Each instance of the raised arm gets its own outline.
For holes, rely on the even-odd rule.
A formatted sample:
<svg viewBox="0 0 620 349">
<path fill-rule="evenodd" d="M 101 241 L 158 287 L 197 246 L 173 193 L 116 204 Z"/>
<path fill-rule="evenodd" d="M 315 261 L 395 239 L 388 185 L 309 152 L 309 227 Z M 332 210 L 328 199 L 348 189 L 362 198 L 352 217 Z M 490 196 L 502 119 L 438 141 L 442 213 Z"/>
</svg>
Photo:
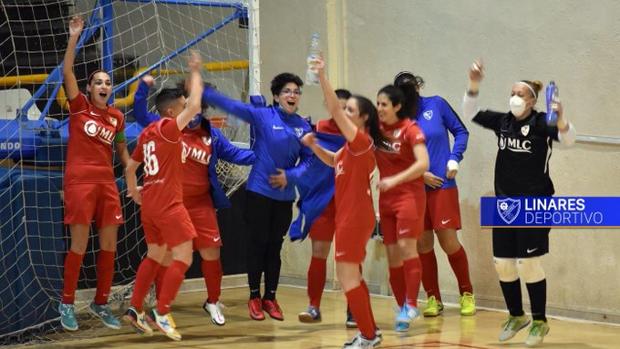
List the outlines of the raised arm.
<svg viewBox="0 0 620 349">
<path fill-rule="evenodd" d="M 78 16 L 74 16 L 69 23 L 69 39 L 63 61 L 63 68 L 64 86 L 66 95 L 69 100 L 70 101 L 74 100 L 80 93 L 78 86 L 76 77 L 73 71 L 73 66 L 75 59 L 75 52 L 78 40 L 82 31 L 84 26 L 84 22 L 82 18 Z"/>
<path fill-rule="evenodd" d="M 479 111 L 478 103 L 477 99 L 479 92 L 479 85 L 482 80 L 484 76 L 484 68 L 480 60 L 476 60 L 472 65 L 469 70 L 469 81 L 467 90 L 463 100 L 463 114 L 466 119 L 472 119 Z"/>
<path fill-rule="evenodd" d="M 203 83 L 201 73 L 202 60 L 200 55 L 197 51 L 191 50 L 188 66 L 190 70 L 189 83 L 189 96 L 185 108 L 176 118 L 177 126 L 179 130 L 183 130 L 187 125 L 201 110 L 201 99 L 203 91 Z"/>
<path fill-rule="evenodd" d="M 255 107 L 237 100 L 235 100 L 222 94 L 212 87 L 206 87 L 202 95 L 202 98 L 207 104 L 215 106 L 230 114 L 234 115 L 246 122 L 252 124 L 256 121 L 253 112 Z"/>
<path fill-rule="evenodd" d="M 148 112 L 148 95 L 150 87 L 153 85 L 154 81 L 153 77 L 149 75 L 145 75 L 140 81 L 134 97 L 133 114 L 136 120 L 141 126 L 146 127 L 151 123 L 160 119 L 160 116 L 157 114 Z"/>
<path fill-rule="evenodd" d="M 352 142 L 355 138 L 358 130 L 355 125 L 345 114 L 339 103 L 338 98 L 335 92 L 326 76 L 325 69 L 325 63 L 322 57 L 318 57 L 314 62 L 314 67 L 319 71 L 319 78 L 325 101 L 326 101 L 328 111 L 338 126 L 341 132 L 347 141 L 348 142 Z"/>
<path fill-rule="evenodd" d="M 301 140 L 302 144 L 309 148 L 320 160 L 330 167 L 334 167 L 335 157 L 335 153 L 332 152 L 325 149 L 318 144 L 315 137 L 313 133 L 307 133 Z"/>
</svg>

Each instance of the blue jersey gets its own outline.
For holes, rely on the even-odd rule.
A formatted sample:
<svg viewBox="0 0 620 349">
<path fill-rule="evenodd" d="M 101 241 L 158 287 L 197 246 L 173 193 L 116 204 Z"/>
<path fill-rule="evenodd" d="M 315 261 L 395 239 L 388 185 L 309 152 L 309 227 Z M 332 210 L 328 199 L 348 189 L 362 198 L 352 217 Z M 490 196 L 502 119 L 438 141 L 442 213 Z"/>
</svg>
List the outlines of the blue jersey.
<svg viewBox="0 0 620 349">
<path fill-rule="evenodd" d="M 311 132 L 311 127 L 303 118 L 296 114 L 286 114 L 279 106 L 258 107 L 235 100 L 225 96 L 211 88 L 205 88 L 203 98 L 206 102 L 240 118 L 251 125 L 253 134 L 251 147 L 256 155 L 256 161 L 250 173 L 246 189 L 279 201 L 294 201 L 296 197 L 295 186 L 312 160 L 313 154 L 311 150 L 301 144 L 300 140 L 306 133 Z M 269 182 L 270 176 L 278 174 L 277 168 L 285 170 L 288 184 L 283 190 L 272 187 Z"/>
<path fill-rule="evenodd" d="M 456 113 L 447 102 L 441 96 L 433 96 L 431 97 L 420 97 L 419 100 L 417 117 L 416 121 L 426 137 L 426 145 L 428 150 L 430 161 L 430 166 L 429 171 L 444 180 L 442 188 L 456 187 L 456 181 L 453 179 L 448 180 L 446 177 L 448 160 L 453 160 L 459 163 L 463 158 L 463 154 L 467 147 L 469 133 L 465 126 Z M 451 150 L 448 130 L 454 138 L 454 144 Z M 427 190 L 431 188 L 426 186 Z"/>
<path fill-rule="evenodd" d="M 243 165 L 253 165 L 256 159 L 254 152 L 246 149 L 239 148 L 230 143 L 226 137 L 217 128 L 212 128 L 208 121 L 204 125 L 211 136 L 212 142 L 212 152 L 208 167 L 208 175 L 211 188 L 210 194 L 214 203 L 214 207 L 218 209 L 231 207 L 231 203 L 228 199 L 217 178 L 216 165 L 219 158 L 234 164 Z M 160 115 L 153 113 L 147 111 L 147 100 L 149 87 L 141 80 L 139 86 L 134 98 L 134 116 L 139 124 L 144 127 L 160 119 Z"/>
<path fill-rule="evenodd" d="M 318 157 L 314 156 L 305 173 L 306 179 L 297 183 L 297 187 L 300 197 L 297 205 L 299 209 L 299 215 L 292 223 L 289 230 L 289 237 L 294 241 L 306 238 L 314 222 L 322 213 L 334 196 L 335 190 L 335 176 L 333 168 L 323 163 Z M 329 151 L 336 152 L 345 145 L 346 139 L 338 132 L 330 132 L 330 130 L 323 130 L 317 124 L 317 130 L 315 134 L 318 144 Z"/>
</svg>

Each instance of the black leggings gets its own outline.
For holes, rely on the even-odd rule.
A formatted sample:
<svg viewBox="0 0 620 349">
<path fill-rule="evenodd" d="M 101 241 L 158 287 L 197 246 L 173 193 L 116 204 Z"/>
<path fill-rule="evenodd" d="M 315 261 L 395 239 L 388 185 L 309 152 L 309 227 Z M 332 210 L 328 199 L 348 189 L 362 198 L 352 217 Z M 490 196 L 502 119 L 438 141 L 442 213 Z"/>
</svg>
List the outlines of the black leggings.
<svg viewBox="0 0 620 349">
<path fill-rule="evenodd" d="M 246 208 L 246 218 L 250 233 L 247 260 L 248 280 L 250 291 L 250 298 L 260 297 L 260 288 L 261 274 L 265 273 L 265 286 L 264 299 L 274 300 L 279 281 L 281 262 L 280 254 L 284 238 L 292 219 L 292 201 L 278 201 L 254 192 L 247 191 Z"/>
</svg>

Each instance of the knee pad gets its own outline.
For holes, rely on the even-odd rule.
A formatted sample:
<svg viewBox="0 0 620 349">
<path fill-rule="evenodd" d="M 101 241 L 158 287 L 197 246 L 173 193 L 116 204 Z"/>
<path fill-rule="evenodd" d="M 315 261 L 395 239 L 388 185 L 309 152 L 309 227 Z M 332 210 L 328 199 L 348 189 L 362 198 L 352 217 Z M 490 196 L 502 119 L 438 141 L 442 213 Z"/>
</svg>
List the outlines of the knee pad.
<svg viewBox="0 0 620 349">
<path fill-rule="evenodd" d="M 519 275 L 517 267 L 517 259 L 513 258 L 500 258 L 494 257 L 495 268 L 498 274 L 500 281 L 507 282 L 512 282 L 519 279 Z"/>
<path fill-rule="evenodd" d="M 524 258 L 517 259 L 517 265 L 519 276 L 523 279 L 525 283 L 535 283 L 541 281 L 545 279 L 545 274 L 541 264 L 541 258 L 539 255 L 538 257 Z"/>
</svg>

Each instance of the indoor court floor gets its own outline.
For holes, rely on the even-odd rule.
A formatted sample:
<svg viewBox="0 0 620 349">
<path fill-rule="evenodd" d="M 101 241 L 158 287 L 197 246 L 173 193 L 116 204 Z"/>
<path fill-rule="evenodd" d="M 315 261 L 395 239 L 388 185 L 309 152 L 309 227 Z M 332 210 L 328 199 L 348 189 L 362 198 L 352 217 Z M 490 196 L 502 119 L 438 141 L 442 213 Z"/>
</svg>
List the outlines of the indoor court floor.
<svg viewBox="0 0 620 349">
<path fill-rule="evenodd" d="M 279 302 L 284 311 L 285 321 L 281 322 L 268 318 L 263 321 L 250 320 L 247 311 L 247 287 L 224 289 L 220 300 L 225 306 L 226 326 L 220 327 L 212 324 L 201 307 L 205 296 L 204 292 L 180 293 L 173 307 L 173 314 L 179 330 L 183 337 L 182 342 L 174 342 L 157 331 L 153 337 L 142 337 L 132 332 L 126 324 L 118 331 L 103 329 L 97 323 L 97 330 L 83 330 L 81 335 L 90 339 L 62 340 L 35 346 L 35 348 L 90 348 L 157 349 L 164 348 L 293 349 L 341 348 L 344 342 L 356 334 L 356 330 L 344 329 L 345 307 L 344 296 L 339 292 L 325 292 L 321 306 L 323 321 L 317 324 L 304 324 L 297 321 L 297 313 L 305 309 L 307 305 L 305 289 L 281 286 L 278 292 Z M 461 317 L 456 307 L 446 307 L 443 316 L 435 318 L 422 318 L 413 324 L 411 330 L 402 336 L 393 330 L 394 309 L 392 297 L 373 297 L 372 304 L 377 322 L 383 333 L 383 341 L 379 347 L 387 349 L 406 348 L 443 348 L 447 349 L 466 348 L 475 349 L 498 348 L 525 348 L 524 341 L 527 334 L 524 329 L 508 343 L 499 343 L 496 338 L 507 313 L 495 311 L 481 310 L 473 317 Z M 620 348 L 620 326 L 615 326 L 549 318 L 551 331 L 540 348 L 583 349 Z"/>
</svg>

